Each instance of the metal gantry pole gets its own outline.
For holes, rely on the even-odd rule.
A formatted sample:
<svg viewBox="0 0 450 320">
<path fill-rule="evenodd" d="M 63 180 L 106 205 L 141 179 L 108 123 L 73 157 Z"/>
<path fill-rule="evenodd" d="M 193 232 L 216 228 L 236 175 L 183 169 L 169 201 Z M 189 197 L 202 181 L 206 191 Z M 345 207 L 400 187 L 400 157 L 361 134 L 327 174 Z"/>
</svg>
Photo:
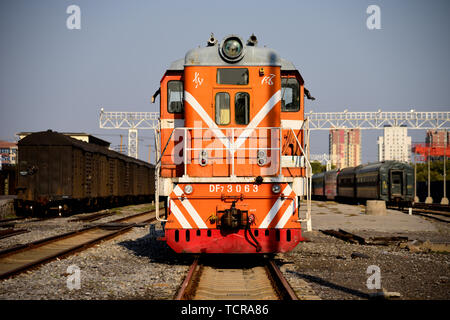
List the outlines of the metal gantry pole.
<svg viewBox="0 0 450 320">
<path fill-rule="evenodd" d="M 448 205 L 449 203 L 446 192 L 446 161 L 447 161 L 446 157 L 447 143 L 448 145 L 447 136 L 447 130 L 445 130 L 444 147 L 444 162 L 443 171 L 444 169 L 443 176 L 443 197 L 441 201 L 441 204 L 444 205 Z"/>
<path fill-rule="evenodd" d="M 136 159 L 138 158 L 138 130 L 134 128 L 132 128 L 128 130 L 128 156 L 132 157 Z"/>
<path fill-rule="evenodd" d="M 417 165 L 416 157 L 414 157 L 414 202 L 418 203 L 419 201 L 418 197 L 417 196 Z"/>
<path fill-rule="evenodd" d="M 428 195 L 425 201 L 425 203 L 429 204 L 433 203 L 433 200 L 431 196 L 430 195 L 431 188 L 430 181 L 430 148 L 431 148 L 429 145 L 429 150 L 427 159 L 428 165 Z"/>
</svg>

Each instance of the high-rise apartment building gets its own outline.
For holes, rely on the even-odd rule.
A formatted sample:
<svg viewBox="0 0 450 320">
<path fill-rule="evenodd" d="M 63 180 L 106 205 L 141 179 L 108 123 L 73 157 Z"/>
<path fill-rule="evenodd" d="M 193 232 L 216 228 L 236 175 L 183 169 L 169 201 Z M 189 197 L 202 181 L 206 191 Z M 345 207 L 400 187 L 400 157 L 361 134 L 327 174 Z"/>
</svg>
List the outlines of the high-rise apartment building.
<svg viewBox="0 0 450 320">
<path fill-rule="evenodd" d="M 441 130 L 427 130 L 425 142 L 431 144 L 431 147 L 444 147 L 447 143 L 447 146 L 450 145 L 450 131 L 448 131 L 444 129 L 439 129 Z"/>
<path fill-rule="evenodd" d="M 407 162 L 411 162 L 411 137 L 407 136 L 407 127 L 401 126 L 397 127 L 386 126 L 384 129 L 384 135 L 379 137 L 377 142 L 378 144 L 378 161 L 393 160 Z"/>
<path fill-rule="evenodd" d="M 358 166 L 361 162 L 361 138 L 360 129 L 331 129 L 329 135 L 329 152 L 331 164 L 336 166 L 338 168 L 343 168 L 347 167 Z"/>
</svg>

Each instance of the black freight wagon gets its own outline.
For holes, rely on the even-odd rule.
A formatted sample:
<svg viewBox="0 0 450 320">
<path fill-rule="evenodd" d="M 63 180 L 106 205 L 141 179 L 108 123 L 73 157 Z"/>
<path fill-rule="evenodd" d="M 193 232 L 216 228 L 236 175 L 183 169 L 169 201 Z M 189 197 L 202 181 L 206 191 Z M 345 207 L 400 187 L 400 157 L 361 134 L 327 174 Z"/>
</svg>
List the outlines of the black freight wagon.
<svg viewBox="0 0 450 320">
<path fill-rule="evenodd" d="M 73 211 L 103 208 L 140 201 L 150 201 L 154 196 L 154 165 L 129 157 L 96 144 L 84 142 L 54 131 L 49 130 L 30 134 L 18 142 L 17 191 L 16 210 L 17 214 L 43 214 L 55 211 L 59 213 Z"/>
</svg>

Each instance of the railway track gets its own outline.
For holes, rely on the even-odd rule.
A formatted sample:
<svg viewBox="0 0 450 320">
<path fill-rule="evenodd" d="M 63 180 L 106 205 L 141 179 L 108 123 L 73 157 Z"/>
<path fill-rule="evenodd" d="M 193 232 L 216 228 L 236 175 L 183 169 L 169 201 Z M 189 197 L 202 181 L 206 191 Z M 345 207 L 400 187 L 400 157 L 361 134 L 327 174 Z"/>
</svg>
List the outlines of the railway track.
<svg viewBox="0 0 450 320">
<path fill-rule="evenodd" d="M 104 218 L 115 214 L 114 212 L 111 212 L 107 210 L 105 211 L 107 212 L 95 213 L 87 215 L 81 216 L 76 217 L 68 221 L 76 221 L 90 222 Z"/>
<path fill-rule="evenodd" d="M 412 209 L 412 214 L 418 215 L 429 218 L 439 221 L 443 222 L 448 223 L 450 222 L 450 213 L 448 210 L 448 206 L 445 206 L 437 204 L 433 204 L 415 203 Z M 409 208 L 400 209 L 394 206 L 390 206 L 386 208 L 402 211 L 405 213 L 409 213 Z"/>
<path fill-rule="evenodd" d="M 413 208 L 411 213 L 422 216 L 436 220 L 443 222 L 448 223 L 450 222 L 450 212 L 437 211 L 435 210 L 421 209 Z M 407 212 L 409 211 L 404 209 L 403 212 Z"/>
<path fill-rule="evenodd" d="M 447 212 L 449 215 L 450 213 L 450 206 L 448 205 L 443 205 L 436 203 L 426 204 L 428 203 L 423 203 L 419 202 L 421 203 L 414 203 L 414 208 L 418 209 L 435 210 L 433 211 L 443 212 Z"/>
<path fill-rule="evenodd" d="M 87 248 L 101 241 L 113 238 L 130 230 L 134 227 L 143 225 L 152 222 L 156 220 L 155 211 L 148 211 L 94 226 L 52 237 L 43 239 L 26 244 L 14 247 L 0 251 L 0 279 L 6 278 L 55 259 Z"/>
<path fill-rule="evenodd" d="M 1 239 L 13 236 L 24 233 L 30 232 L 29 230 L 23 229 L 17 229 L 10 228 L 6 229 L 0 229 L 0 239 Z"/>
<path fill-rule="evenodd" d="M 267 257 L 247 255 L 228 256 L 219 256 L 214 255 L 205 257 L 201 256 L 196 258 L 190 268 L 187 275 L 178 292 L 175 298 L 177 300 L 292 300 L 298 300 L 296 294 L 273 261 Z"/>
</svg>

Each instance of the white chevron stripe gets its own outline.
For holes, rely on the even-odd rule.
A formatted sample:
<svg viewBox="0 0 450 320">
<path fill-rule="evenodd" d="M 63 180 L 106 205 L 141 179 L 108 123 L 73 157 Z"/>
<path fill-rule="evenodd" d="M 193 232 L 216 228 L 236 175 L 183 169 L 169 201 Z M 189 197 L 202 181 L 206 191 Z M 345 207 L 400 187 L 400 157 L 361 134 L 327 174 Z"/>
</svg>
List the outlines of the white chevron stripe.
<svg viewBox="0 0 450 320">
<path fill-rule="evenodd" d="M 278 198 L 264 219 L 260 225 L 259 228 L 267 228 L 270 224 L 286 200 L 287 199 L 281 200 L 281 198 Z M 287 197 L 291 194 L 292 190 L 290 186 L 288 184 L 283 191 L 283 196 Z"/>
<path fill-rule="evenodd" d="M 181 203 L 195 222 L 200 229 L 205 229 L 209 228 L 207 226 L 198 213 L 189 201 L 189 200 L 185 198 L 185 199 L 181 201 Z M 175 194 L 177 197 L 181 197 L 183 194 L 183 192 L 179 186 L 177 185 L 173 190 Z"/>
<path fill-rule="evenodd" d="M 185 218 L 181 211 L 179 209 L 175 204 L 173 200 L 170 200 L 170 211 L 174 214 L 176 218 L 184 229 L 192 229 L 191 225 L 189 223 Z"/>
<path fill-rule="evenodd" d="M 278 199 L 277 199 L 275 203 L 272 207 L 269 212 L 264 219 L 260 225 L 259 228 L 267 228 L 270 224 L 273 219 L 282 206 L 285 200 L 281 200 L 280 198 Z"/>
<path fill-rule="evenodd" d="M 237 150 L 245 141 L 252 133 L 254 130 L 266 116 L 281 99 L 281 90 L 278 90 L 266 103 L 252 120 L 246 128 L 240 135 L 237 139 L 235 143 L 231 142 L 223 133 L 220 129 L 194 97 L 187 91 L 185 91 L 185 101 L 189 103 L 199 115 L 206 124 L 218 137 L 227 149 L 230 149 L 230 146 L 233 145 L 233 150 Z"/>
<path fill-rule="evenodd" d="M 238 149 L 252 133 L 254 130 L 266 116 L 281 99 L 281 90 L 278 90 L 266 103 L 252 120 L 246 128 L 237 139 L 235 145 L 235 149 Z"/>
<path fill-rule="evenodd" d="M 186 102 L 188 102 L 200 116 L 202 119 L 206 124 L 216 135 L 224 145 L 228 150 L 230 147 L 230 142 L 229 140 L 218 127 L 215 122 L 211 119 L 207 113 L 203 108 L 198 102 L 189 92 L 185 91 L 184 97 Z"/>
<path fill-rule="evenodd" d="M 283 215 L 280 219 L 275 228 L 284 228 L 285 225 L 294 211 L 293 211 L 295 207 L 295 201 L 292 201 L 292 205 L 289 205 L 287 209 L 285 211 Z"/>
</svg>

